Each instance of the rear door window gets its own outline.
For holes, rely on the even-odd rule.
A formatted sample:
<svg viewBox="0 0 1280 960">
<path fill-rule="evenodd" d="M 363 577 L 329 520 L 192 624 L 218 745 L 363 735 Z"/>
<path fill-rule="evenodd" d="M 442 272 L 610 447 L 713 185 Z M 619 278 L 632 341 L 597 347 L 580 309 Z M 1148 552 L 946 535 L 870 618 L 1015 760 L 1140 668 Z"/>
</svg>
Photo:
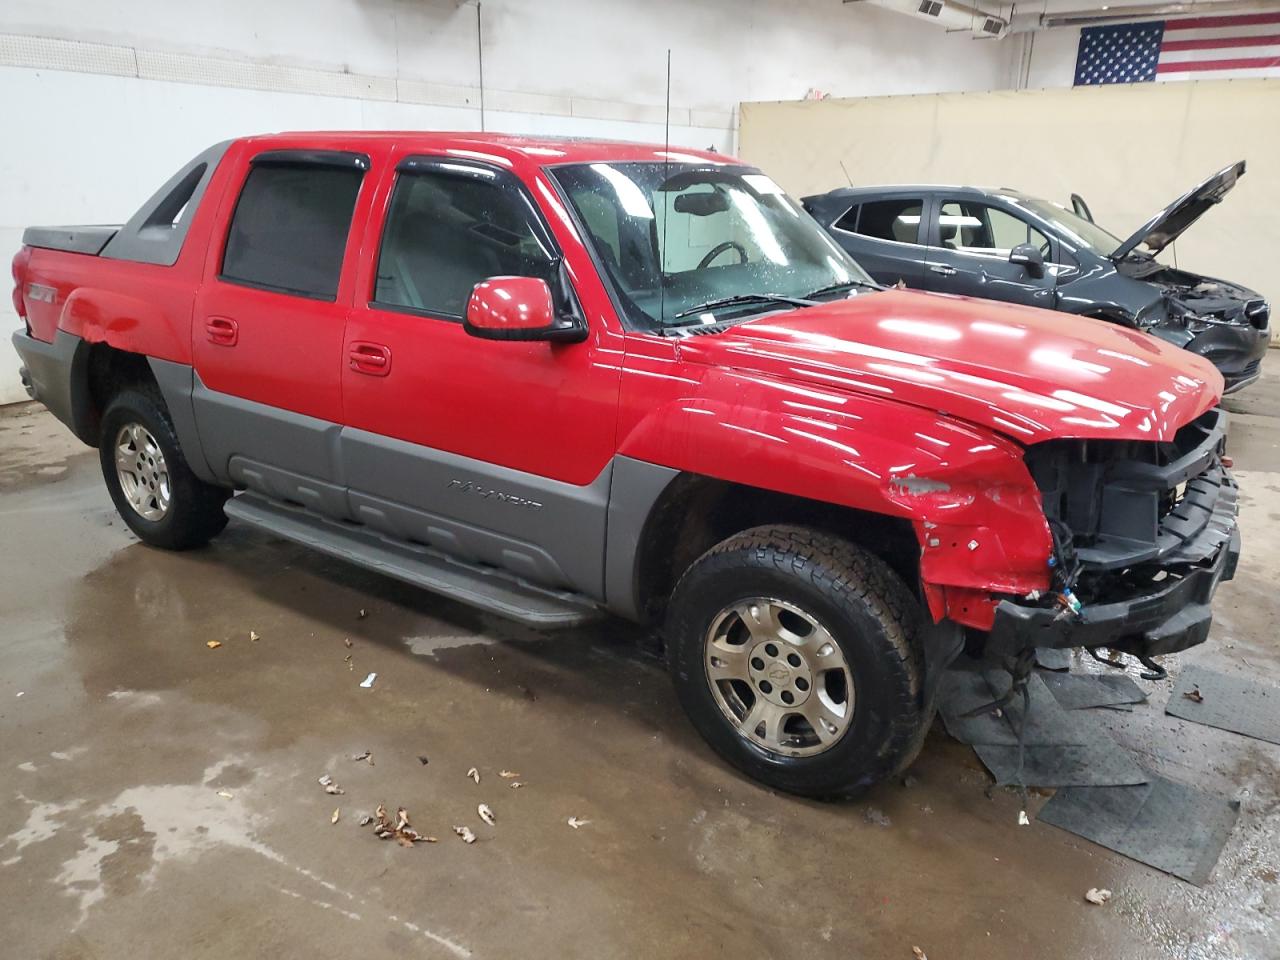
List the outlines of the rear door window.
<svg viewBox="0 0 1280 960">
<path fill-rule="evenodd" d="M 896 198 L 887 200 L 862 203 L 855 231 L 858 235 L 895 242 L 916 244 L 920 242 L 920 227 L 923 198 Z"/>
<path fill-rule="evenodd" d="M 339 166 L 325 163 L 265 160 L 253 164 L 241 191 L 229 229 L 220 276 L 223 280 L 316 299 L 335 300 L 352 215 L 366 165 L 350 154 Z"/>
</svg>

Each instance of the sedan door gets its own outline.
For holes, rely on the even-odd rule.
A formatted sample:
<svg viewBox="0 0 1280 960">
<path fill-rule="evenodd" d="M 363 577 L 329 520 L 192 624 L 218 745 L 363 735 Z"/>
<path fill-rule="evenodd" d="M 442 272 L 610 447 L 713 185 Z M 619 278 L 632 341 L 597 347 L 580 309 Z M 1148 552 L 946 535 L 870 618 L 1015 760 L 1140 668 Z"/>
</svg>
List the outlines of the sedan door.
<svg viewBox="0 0 1280 960">
<path fill-rule="evenodd" d="M 923 259 L 926 252 L 923 211 L 924 201 L 921 195 L 904 195 L 883 199 L 865 200 L 852 207 L 827 229 L 841 246 L 880 284 L 894 285 L 901 281 L 908 287 L 923 287 Z"/>
<path fill-rule="evenodd" d="M 998 206 L 981 200 L 942 194 L 935 198 L 929 224 L 929 242 L 923 270 L 925 288 L 934 291 L 1026 304 L 1052 309 L 1055 305 L 1055 272 L 1052 268 L 1052 244 L 1047 236 L 1020 217 Z M 1039 267 L 1009 261 L 1013 248 L 1028 243 L 1039 250 L 1044 262 Z"/>
</svg>

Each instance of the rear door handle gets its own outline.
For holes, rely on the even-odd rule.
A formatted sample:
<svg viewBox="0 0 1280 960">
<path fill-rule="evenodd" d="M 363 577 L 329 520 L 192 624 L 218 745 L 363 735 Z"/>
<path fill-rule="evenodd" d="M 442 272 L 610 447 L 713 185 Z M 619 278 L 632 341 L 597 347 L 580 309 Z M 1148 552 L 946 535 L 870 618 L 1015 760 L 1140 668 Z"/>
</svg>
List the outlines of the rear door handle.
<svg viewBox="0 0 1280 960">
<path fill-rule="evenodd" d="M 391 366 L 391 351 L 387 346 L 375 343 L 363 341 L 353 341 L 349 346 L 349 364 L 354 371 L 373 376 L 387 376 Z"/>
<path fill-rule="evenodd" d="M 211 316 L 206 319 L 206 334 L 209 341 L 217 345 L 230 346 L 236 345 L 238 341 L 238 324 L 234 319 L 220 316 Z"/>
<path fill-rule="evenodd" d="M 951 266 L 942 264 L 931 265 L 929 269 L 933 272 L 945 276 L 949 276 L 953 275 L 957 272 L 955 268 Z"/>
</svg>

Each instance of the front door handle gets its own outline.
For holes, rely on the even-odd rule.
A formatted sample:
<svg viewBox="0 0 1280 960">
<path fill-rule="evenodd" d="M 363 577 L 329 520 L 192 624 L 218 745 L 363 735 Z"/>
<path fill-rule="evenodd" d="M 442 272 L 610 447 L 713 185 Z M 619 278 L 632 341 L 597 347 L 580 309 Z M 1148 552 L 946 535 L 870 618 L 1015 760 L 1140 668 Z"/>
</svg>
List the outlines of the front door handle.
<svg viewBox="0 0 1280 960">
<path fill-rule="evenodd" d="M 955 268 L 949 265 L 943 264 L 936 264 L 929 267 L 932 272 L 945 276 L 952 276 L 957 272 Z"/>
<path fill-rule="evenodd" d="M 368 375 L 377 376 L 387 376 L 391 367 L 391 351 L 387 346 L 375 343 L 363 341 L 353 341 L 349 346 L 349 365 L 354 371 Z"/>
<path fill-rule="evenodd" d="M 208 340 L 215 344 L 225 346 L 235 346 L 238 341 L 238 324 L 234 319 L 220 316 L 211 316 L 206 319 L 206 335 Z"/>
</svg>

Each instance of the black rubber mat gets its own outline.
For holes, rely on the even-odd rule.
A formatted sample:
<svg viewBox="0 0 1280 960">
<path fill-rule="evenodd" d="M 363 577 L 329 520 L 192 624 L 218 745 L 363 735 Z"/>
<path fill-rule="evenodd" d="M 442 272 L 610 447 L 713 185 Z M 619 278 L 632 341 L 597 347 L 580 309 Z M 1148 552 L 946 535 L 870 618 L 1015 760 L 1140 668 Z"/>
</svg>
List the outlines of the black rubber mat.
<svg viewBox="0 0 1280 960">
<path fill-rule="evenodd" d="M 1038 813 L 1038 819 L 1073 833 L 1123 855 L 1202 887 L 1208 880 L 1239 814 L 1238 802 L 1151 775 L 1147 784 L 1135 786 L 1092 787 L 1063 787 Z"/>
<path fill-rule="evenodd" d="M 1044 670 L 1055 671 L 1068 671 L 1071 666 L 1071 655 L 1069 650 L 1061 648 L 1037 648 L 1035 656 L 1036 666 Z"/>
<path fill-rule="evenodd" d="M 1100 738 L 1090 743 L 1081 745 L 1065 744 L 1025 747 L 1020 775 L 1018 769 L 1018 748 L 999 745 L 975 745 L 974 750 L 1000 786 L 1023 784 L 1039 787 L 1089 786 L 1098 787 L 1130 785 L 1146 783 L 1150 777 L 1140 764 L 1137 755 L 1107 738 Z"/>
<path fill-rule="evenodd" d="M 1051 673 L 1042 675 L 1043 681 L 1060 705 L 1067 710 L 1071 710 L 1138 703 L 1146 700 L 1146 696 L 1141 689 L 1129 676 L 1122 674 L 1087 674 Z"/>
<path fill-rule="evenodd" d="M 1166 705 L 1166 714 L 1280 745 L 1280 688 L 1248 680 L 1243 677 L 1224 675 L 1191 664 L 1182 671 Z"/>
<path fill-rule="evenodd" d="M 1021 695 L 999 711 L 986 709 L 973 716 L 964 715 L 991 703 L 1009 688 L 1010 676 L 1002 670 L 956 669 L 944 675 L 938 706 L 948 732 L 955 738 L 974 747 L 979 757 L 999 783 L 1047 787 L 1074 785 L 1106 786 L 1142 783 L 1148 778 L 1134 754 L 1113 741 L 1099 720 L 1086 711 L 1066 710 L 1053 696 L 1039 673 L 1029 677 L 1030 710 L 1020 774 L 1018 768 L 1018 732 L 1023 710 Z"/>
</svg>

